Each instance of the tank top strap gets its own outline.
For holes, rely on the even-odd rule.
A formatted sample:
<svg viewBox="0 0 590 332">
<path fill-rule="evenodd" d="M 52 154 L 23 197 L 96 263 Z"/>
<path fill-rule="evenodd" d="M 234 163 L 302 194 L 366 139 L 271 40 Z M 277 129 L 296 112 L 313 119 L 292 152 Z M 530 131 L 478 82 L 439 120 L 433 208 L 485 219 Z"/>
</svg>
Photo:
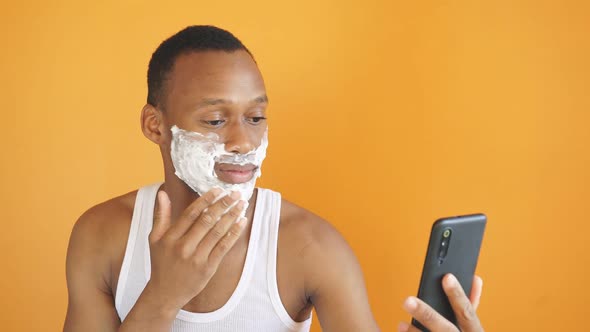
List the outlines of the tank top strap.
<svg viewBox="0 0 590 332">
<path fill-rule="evenodd" d="M 267 267 L 266 271 L 267 275 L 268 289 L 269 294 L 272 305 L 277 315 L 285 326 L 294 331 L 308 331 L 311 324 L 311 315 L 307 320 L 300 322 L 293 320 L 284 306 L 280 297 L 277 280 L 277 259 L 279 235 L 280 223 L 280 216 L 282 201 L 281 194 L 270 190 L 266 190 L 267 194 L 266 201 L 267 206 L 266 211 L 269 217 L 267 225 L 268 229 L 267 253 L 266 261 Z"/>
<path fill-rule="evenodd" d="M 153 220 L 153 212 L 155 205 L 155 198 L 162 182 L 158 182 L 141 188 L 137 191 L 134 208 L 128 238 L 123 260 L 118 280 L 115 301 L 115 307 L 122 321 L 131 308 L 128 308 L 128 305 L 123 303 L 123 299 L 131 297 L 126 294 L 128 279 L 134 258 L 140 257 L 145 253 L 137 251 L 143 250 L 143 242 L 145 237 L 145 233 L 150 231 L 152 226 L 150 222 Z"/>
</svg>

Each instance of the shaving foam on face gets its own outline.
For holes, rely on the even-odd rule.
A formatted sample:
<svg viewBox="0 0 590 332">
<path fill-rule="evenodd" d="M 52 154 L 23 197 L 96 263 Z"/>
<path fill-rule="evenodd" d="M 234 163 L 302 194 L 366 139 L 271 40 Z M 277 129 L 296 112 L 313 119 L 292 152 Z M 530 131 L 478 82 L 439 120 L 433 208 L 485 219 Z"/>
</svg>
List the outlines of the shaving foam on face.
<svg viewBox="0 0 590 332">
<path fill-rule="evenodd" d="M 266 156 L 266 150 L 268 146 L 268 128 L 264 133 L 261 143 L 257 148 L 245 154 L 228 153 L 225 148 L 225 144 L 220 142 L 219 136 L 214 133 L 204 134 L 180 129 L 175 124 L 172 128 L 171 157 L 175 170 L 175 175 L 183 181 L 193 190 L 201 196 L 215 187 L 220 188 L 228 195 L 232 190 L 240 192 L 242 200 L 247 202 L 241 216 L 244 215 L 253 192 L 257 178 L 261 176 L 261 165 Z M 253 165 L 257 167 L 254 175 L 249 181 L 237 184 L 232 184 L 221 181 L 217 176 L 214 168 L 216 163 L 239 165 Z"/>
</svg>

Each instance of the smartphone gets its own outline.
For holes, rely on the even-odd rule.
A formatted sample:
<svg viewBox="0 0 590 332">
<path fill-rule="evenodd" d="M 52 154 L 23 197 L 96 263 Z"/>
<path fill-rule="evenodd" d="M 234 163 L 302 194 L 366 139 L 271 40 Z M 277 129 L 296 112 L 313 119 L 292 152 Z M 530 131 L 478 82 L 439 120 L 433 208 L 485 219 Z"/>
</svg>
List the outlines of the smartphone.
<svg viewBox="0 0 590 332">
<path fill-rule="evenodd" d="M 448 299 L 442 287 L 442 278 L 448 273 L 452 273 L 458 280 L 466 294 L 469 296 L 476 267 L 486 224 L 488 218 L 483 214 L 473 214 L 469 215 L 444 218 L 436 220 L 432 227 L 418 292 L 418 297 L 455 325 L 457 325 L 456 318 Z M 412 324 L 422 331 L 430 331 L 413 318 Z"/>
</svg>

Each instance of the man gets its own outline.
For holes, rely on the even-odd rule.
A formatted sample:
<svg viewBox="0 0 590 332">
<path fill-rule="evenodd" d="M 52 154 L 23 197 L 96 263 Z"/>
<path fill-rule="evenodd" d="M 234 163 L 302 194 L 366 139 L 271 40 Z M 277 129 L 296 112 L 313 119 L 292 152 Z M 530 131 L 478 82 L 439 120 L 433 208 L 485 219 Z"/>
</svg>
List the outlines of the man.
<svg viewBox="0 0 590 332">
<path fill-rule="evenodd" d="M 97 205 L 82 215 L 72 230 L 67 260 L 67 277 L 70 302 L 63 331 L 308 331 L 314 306 L 324 331 L 379 331 L 371 312 L 361 271 L 350 247 L 332 226 L 315 215 L 282 199 L 278 193 L 254 187 L 266 149 L 266 109 L 268 102 L 263 79 L 251 54 L 241 42 L 228 32 L 211 26 L 193 26 L 183 30 L 162 43 L 152 56 L 148 71 L 148 100 L 142 111 L 141 122 L 144 135 L 159 146 L 164 164 L 164 183 L 152 185 Z M 451 324 L 435 314 L 422 302 L 409 298 L 405 305 L 412 315 L 429 327 L 445 331 L 457 331 Z M 479 324 L 471 303 L 456 285 L 446 285 L 451 299 L 467 315 L 459 315 L 464 331 L 479 331 Z M 473 301 L 477 302 L 481 287 L 474 287 Z M 399 330 L 410 331 L 415 328 L 401 324 Z"/>
</svg>

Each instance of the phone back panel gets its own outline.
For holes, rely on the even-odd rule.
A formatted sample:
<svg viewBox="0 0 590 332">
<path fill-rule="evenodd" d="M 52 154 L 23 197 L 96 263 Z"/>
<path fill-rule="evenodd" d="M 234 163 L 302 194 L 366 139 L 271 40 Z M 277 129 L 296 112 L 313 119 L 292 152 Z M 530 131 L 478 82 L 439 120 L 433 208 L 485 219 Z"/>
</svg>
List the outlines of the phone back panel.
<svg viewBox="0 0 590 332">
<path fill-rule="evenodd" d="M 487 219 L 482 213 L 464 216 L 439 219 L 433 224 L 418 293 L 418 297 L 428 304 L 443 316 L 456 325 L 456 319 L 447 297 L 442 287 L 442 278 L 448 273 L 452 273 L 459 281 L 465 293 L 469 296 L 476 267 Z M 446 254 L 442 260 L 440 256 L 443 234 L 447 229 L 451 231 Z M 412 323 L 423 331 L 429 331 L 416 321 Z"/>
</svg>

